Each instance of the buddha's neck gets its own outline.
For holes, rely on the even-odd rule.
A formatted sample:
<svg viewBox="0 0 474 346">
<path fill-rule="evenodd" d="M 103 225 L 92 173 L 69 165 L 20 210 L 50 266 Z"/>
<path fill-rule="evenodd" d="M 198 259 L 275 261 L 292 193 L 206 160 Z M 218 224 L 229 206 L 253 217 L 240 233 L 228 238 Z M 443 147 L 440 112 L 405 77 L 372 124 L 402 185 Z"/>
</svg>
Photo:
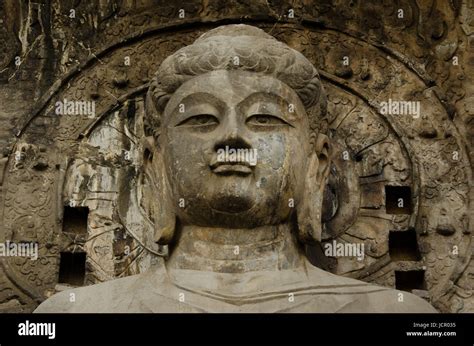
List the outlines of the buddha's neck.
<svg viewBox="0 0 474 346">
<path fill-rule="evenodd" d="M 301 251 L 290 224 L 279 224 L 281 225 L 265 226 L 252 229 L 230 229 L 210 228 L 194 226 L 183 226 L 180 232 L 178 241 L 173 247 L 170 257 L 167 262 L 167 267 L 171 269 L 184 269 L 219 272 L 224 273 L 240 273 L 256 271 L 291 269 L 299 267 L 303 264 Z"/>
</svg>

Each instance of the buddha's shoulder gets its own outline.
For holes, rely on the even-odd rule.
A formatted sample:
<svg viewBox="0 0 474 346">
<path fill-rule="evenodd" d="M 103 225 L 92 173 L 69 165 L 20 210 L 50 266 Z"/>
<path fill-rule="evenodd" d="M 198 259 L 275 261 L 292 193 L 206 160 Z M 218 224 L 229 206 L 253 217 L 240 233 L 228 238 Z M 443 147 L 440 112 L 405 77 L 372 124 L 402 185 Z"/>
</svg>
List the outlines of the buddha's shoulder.
<svg viewBox="0 0 474 346">
<path fill-rule="evenodd" d="M 126 296 L 121 293 L 130 289 L 136 281 L 138 275 L 117 279 L 89 286 L 68 289 L 55 294 L 38 306 L 34 313 L 56 313 L 79 312 L 109 312 L 110 307 L 114 306 L 121 305 Z M 115 300 L 115 304 L 111 303 Z"/>
<path fill-rule="evenodd" d="M 203 307 L 187 305 L 178 303 L 175 287 L 167 281 L 167 274 L 160 265 L 142 274 L 116 279 L 95 285 L 67 290 L 54 295 L 41 304 L 34 312 L 39 313 L 73 313 L 96 312 L 157 312 L 175 312 L 179 311 L 188 312 L 206 311 Z M 305 312 L 341 312 L 358 313 L 362 312 L 429 313 L 437 312 L 428 302 L 410 293 L 374 285 L 357 280 L 332 274 L 315 267 L 307 269 L 307 276 L 304 284 L 294 286 L 295 296 L 299 295 L 307 297 L 304 307 L 290 308 L 286 311 Z M 273 311 L 272 306 L 264 311 Z M 288 288 L 283 287 L 286 293 Z"/>
<path fill-rule="evenodd" d="M 144 292 L 148 292 L 153 291 L 154 294 L 160 294 L 152 289 L 154 283 L 150 277 L 151 272 L 149 272 L 111 280 L 101 283 L 88 286 L 69 289 L 55 294 L 37 307 L 34 313 L 76 313 L 99 312 L 127 312 L 140 311 L 147 312 L 146 308 L 142 306 L 138 307 Z"/>
<path fill-rule="evenodd" d="M 365 312 L 382 313 L 437 313 L 437 310 L 430 304 L 422 298 L 408 292 L 387 288 L 385 289 L 369 293 L 361 298 L 353 308 L 349 307 L 347 312 L 358 312 L 356 310 L 360 307 L 365 309 Z M 380 286 L 372 286 L 376 288 Z"/>
<path fill-rule="evenodd" d="M 381 286 L 375 285 L 358 280 L 341 276 L 335 275 L 317 268 L 308 270 L 308 275 L 317 288 L 314 292 L 315 298 L 321 294 L 333 296 L 339 302 L 341 302 L 340 307 L 337 312 L 362 313 L 360 312 L 377 313 L 437 313 L 436 309 L 425 300 L 411 293 Z"/>
</svg>

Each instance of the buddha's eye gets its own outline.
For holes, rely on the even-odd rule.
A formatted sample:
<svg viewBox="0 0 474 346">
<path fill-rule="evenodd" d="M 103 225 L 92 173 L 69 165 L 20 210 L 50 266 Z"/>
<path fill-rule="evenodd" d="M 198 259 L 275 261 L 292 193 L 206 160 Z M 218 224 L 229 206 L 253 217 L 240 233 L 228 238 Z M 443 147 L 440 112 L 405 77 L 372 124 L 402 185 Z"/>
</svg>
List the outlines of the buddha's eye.
<svg viewBox="0 0 474 346">
<path fill-rule="evenodd" d="M 200 114 L 198 115 L 192 116 L 179 123 L 177 126 L 201 127 L 205 128 L 206 127 L 214 127 L 218 125 L 219 123 L 218 119 L 214 116 L 210 114 Z"/>
<path fill-rule="evenodd" d="M 278 117 L 266 114 L 257 114 L 250 116 L 247 120 L 247 124 L 258 126 L 274 126 L 289 125 L 288 123 L 279 118 Z"/>
</svg>

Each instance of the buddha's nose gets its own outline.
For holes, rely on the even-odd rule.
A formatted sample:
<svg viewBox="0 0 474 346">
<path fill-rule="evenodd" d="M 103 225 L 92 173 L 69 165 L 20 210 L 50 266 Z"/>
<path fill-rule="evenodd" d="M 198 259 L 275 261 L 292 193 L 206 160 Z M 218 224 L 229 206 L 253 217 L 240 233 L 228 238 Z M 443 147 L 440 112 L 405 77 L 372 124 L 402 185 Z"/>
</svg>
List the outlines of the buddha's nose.
<svg viewBox="0 0 474 346">
<path fill-rule="evenodd" d="M 239 124 L 235 116 L 231 114 L 222 130 L 221 135 L 217 140 L 215 144 L 214 149 L 216 152 L 220 149 L 225 149 L 227 146 L 229 150 L 231 148 L 238 149 L 251 149 L 251 144 L 247 137 L 245 127 L 244 129 L 244 124 Z"/>
<path fill-rule="evenodd" d="M 251 149 L 251 146 L 247 140 L 246 140 L 241 136 L 237 133 L 232 133 L 227 136 L 222 138 L 215 143 L 215 147 L 214 148 L 215 152 L 217 152 L 221 149 L 225 150 L 232 149 Z"/>
</svg>

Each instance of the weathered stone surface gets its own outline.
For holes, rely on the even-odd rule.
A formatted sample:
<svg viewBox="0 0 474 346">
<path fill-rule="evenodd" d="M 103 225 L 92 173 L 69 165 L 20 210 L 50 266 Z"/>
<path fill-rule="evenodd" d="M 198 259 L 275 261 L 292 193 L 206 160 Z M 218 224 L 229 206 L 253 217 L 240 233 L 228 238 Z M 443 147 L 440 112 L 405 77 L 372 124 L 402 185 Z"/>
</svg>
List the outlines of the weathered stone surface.
<svg viewBox="0 0 474 346">
<path fill-rule="evenodd" d="M 146 122 L 146 97 L 152 78 L 165 59 L 212 28 L 229 23 L 244 23 L 257 26 L 302 54 L 318 69 L 328 99 L 327 128 L 332 158 L 324 194 L 316 194 L 323 204 L 321 242 L 306 249 L 309 261 L 332 273 L 382 286 L 417 292 L 441 312 L 474 312 L 472 257 L 472 162 L 474 155 L 472 102 L 473 8 L 469 1 L 449 2 L 407 1 L 397 5 L 389 1 L 368 1 L 343 4 L 272 1 L 253 1 L 225 4 L 219 1 L 171 3 L 167 2 L 115 0 L 96 2 L 46 0 L 41 2 L 4 0 L 0 5 L 0 41 L 5 48 L 0 55 L 0 192 L 0 238 L 17 242 L 38 242 L 40 259 L 3 258 L 0 276 L 0 310 L 5 311 L 31 311 L 42 301 L 54 293 L 59 280 L 66 285 L 72 276 L 60 273 L 68 254 L 85 253 L 84 286 L 107 281 L 106 287 L 117 285 L 113 279 L 144 272 L 169 251 L 171 264 L 181 265 L 194 264 L 209 269 L 208 265 L 174 251 L 186 248 L 186 237 L 178 238 L 173 246 L 154 242 L 175 227 L 169 218 L 157 218 L 152 215 L 168 214 L 162 200 L 153 199 L 152 188 L 136 193 L 145 165 L 146 136 L 156 135 L 157 122 Z M 209 197 L 196 180 L 188 189 L 171 188 L 170 196 L 189 202 L 198 201 L 200 196 Z M 364 244 L 364 257 L 324 254 L 334 241 L 338 244 Z M 388 111 L 384 106 L 393 101 L 414 102 L 410 114 Z M 203 220 L 225 221 L 196 208 L 194 217 L 202 224 Z M 173 178 L 192 171 L 194 156 L 189 156 L 189 167 L 182 162 Z M 68 113 L 68 101 L 89 102 L 82 113 L 77 107 Z M 292 72 L 277 77 L 298 91 L 297 81 L 291 80 Z M 224 198 L 216 208 L 237 208 L 238 202 Z M 219 84 L 231 77 L 216 77 L 215 84 L 221 86 L 223 96 L 229 95 L 228 86 Z M 206 237 L 195 245 L 204 254 L 210 251 Z M 260 51 L 256 50 L 233 67 L 253 61 Z M 237 264 L 217 268 L 230 272 L 243 269 Z M 304 104 L 310 93 L 295 92 Z M 242 248 L 242 255 L 256 255 L 256 250 Z M 175 81 L 162 77 L 170 92 Z M 282 215 L 270 202 L 266 210 Z M 196 79 L 193 86 L 197 91 L 205 83 Z M 67 106 L 57 115 L 57 101 Z M 193 69 L 182 71 L 184 75 L 202 73 Z M 153 232 L 153 224 L 162 225 L 160 233 Z M 239 222 L 232 219 L 226 227 L 237 227 Z M 307 172 L 303 167 L 291 174 L 296 175 Z M 260 214 L 242 220 L 251 223 Z M 312 122 L 313 131 L 317 127 L 325 122 Z M 298 161 L 299 151 L 290 156 Z M 397 206 L 400 197 L 405 206 Z"/>
</svg>

